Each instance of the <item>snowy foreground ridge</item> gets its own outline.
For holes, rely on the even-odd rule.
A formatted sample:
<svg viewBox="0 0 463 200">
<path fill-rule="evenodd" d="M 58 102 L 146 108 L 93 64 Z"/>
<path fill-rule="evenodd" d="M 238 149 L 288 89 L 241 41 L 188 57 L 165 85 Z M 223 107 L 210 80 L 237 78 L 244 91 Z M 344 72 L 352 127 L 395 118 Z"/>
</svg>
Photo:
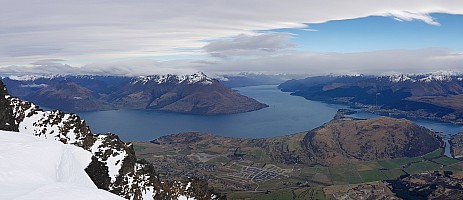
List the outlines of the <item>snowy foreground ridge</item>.
<svg viewBox="0 0 463 200">
<path fill-rule="evenodd" d="M 35 200 L 39 199 L 56 200 L 64 199 L 68 200 L 79 199 L 111 200 L 124 199 L 105 190 L 98 189 L 84 170 L 91 161 L 92 153 L 76 146 L 62 143 L 58 141 L 44 139 L 28 135 L 15 132 L 0 131 L 0 188 L 2 188 L 0 194 L 0 199 Z"/>
</svg>

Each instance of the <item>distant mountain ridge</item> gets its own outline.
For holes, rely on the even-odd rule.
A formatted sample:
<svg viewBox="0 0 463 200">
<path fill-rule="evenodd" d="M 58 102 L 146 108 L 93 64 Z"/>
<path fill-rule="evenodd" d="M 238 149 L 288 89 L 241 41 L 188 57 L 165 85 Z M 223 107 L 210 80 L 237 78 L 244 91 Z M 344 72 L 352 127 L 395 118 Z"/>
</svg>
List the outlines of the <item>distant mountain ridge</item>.
<svg viewBox="0 0 463 200">
<path fill-rule="evenodd" d="M 463 75 L 458 73 L 440 72 L 435 73 L 419 74 L 399 74 L 383 76 L 327 76 L 309 77 L 304 79 L 288 81 L 279 85 L 280 90 L 287 92 L 292 92 L 293 95 L 302 96 L 308 99 L 336 103 L 346 104 L 366 109 L 366 110 L 380 114 L 385 114 L 432 119 L 457 123 L 463 123 L 463 81 Z"/>
<path fill-rule="evenodd" d="M 20 97 L 46 107 L 69 111 L 87 111 L 121 109 L 152 109 L 165 111 L 207 115 L 227 114 L 254 111 L 268 106 L 250 98 L 246 97 L 224 86 L 218 81 L 208 77 L 202 72 L 190 75 L 175 75 L 171 74 L 134 77 L 104 76 L 78 75 L 18 76 L 11 76 L 2 78 L 12 95 Z"/>
<path fill-rule="evenodd" d="M 277 85 L 282 83 L 288 80 L 302 78 L 307 77 L 300 74 L 269 74 L 255 73 L 241 72 L 243 73 L 233 74 L 217 75 L 218 77 L 217 79 L 226 86 L 230 88 L 241 87 L 251 86 L 266 85 Z"/>
</svg>

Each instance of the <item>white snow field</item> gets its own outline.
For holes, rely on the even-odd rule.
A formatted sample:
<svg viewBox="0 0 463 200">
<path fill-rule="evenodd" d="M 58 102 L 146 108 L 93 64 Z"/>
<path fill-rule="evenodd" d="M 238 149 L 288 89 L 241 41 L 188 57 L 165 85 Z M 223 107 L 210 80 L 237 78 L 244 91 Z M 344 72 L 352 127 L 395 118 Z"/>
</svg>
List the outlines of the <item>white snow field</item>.
<svg viewBox="0 0 463 200">
<path fill-rule="evenodd" d="M 91 160 L 91 153 L 73 145 L 67 145 L 57 141 L 44 139 L 29 135 L 16 132 L 0 131 L 0 200 L 39 200 L 43 199 L 52 200 L 60 200 L 64 199 L 69 200 L 85 199 L 92 200 L 115 200 L 123 198 L 96 187 L 84 170 Z"/>
</svg>

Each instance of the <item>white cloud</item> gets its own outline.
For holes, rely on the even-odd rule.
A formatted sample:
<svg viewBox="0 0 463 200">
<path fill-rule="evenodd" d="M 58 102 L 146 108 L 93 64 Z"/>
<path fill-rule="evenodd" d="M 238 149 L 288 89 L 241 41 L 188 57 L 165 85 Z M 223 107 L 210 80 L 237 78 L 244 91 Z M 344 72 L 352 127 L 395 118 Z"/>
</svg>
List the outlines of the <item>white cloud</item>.
<svg viewBox="0 0 463 200">
<path fill-rule="evenodd" d="M 34 62 L 30 63 L 33 65 L 41 66 L 42 65 L 48 65 L 59 64 L 61 62 L 66 61 L 62 59 L 41 59 L 43 60 L 38 60 Z"/>
<path fill-rule="evenodd" d="M 422 21 L 428 24 L 438 26 L 441 24 L 438 22 L 433 18 L 429 15 L 425 13 L 414 13 L 406 11 L 392 11 L 384 14 L 386 15 L 383 16 L 390 16 L 397 20 L 402 22 L 405 21 L 410 21 L 417 20 Z"/>
<path fill-rule="evenodd" d="M 302 29 L 298 29 L 301 30 L 309 32 L 316 32 L 320 31 L 316 29 L 304 28 Z"/>
<path fill-rule="evenodd" d="M 212 56 L 222 57 L 242 55 L 252 55 L 264 53 L 273 52 L 284 49 L 294 47 L 295 45 L 289 42 L 291 37 L 289 33 L 263 33 L 265 34 L 249 35 L 242 34 L 230 39 L 225 39 L 214 41 L 210 43 L 202 48 Z"/>
</svg>

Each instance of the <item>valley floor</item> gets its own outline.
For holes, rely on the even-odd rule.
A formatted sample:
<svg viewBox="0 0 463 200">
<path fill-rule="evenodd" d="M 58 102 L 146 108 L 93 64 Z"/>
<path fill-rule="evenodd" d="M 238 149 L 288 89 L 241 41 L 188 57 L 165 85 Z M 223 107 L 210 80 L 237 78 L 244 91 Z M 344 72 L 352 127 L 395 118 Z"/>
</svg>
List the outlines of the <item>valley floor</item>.
<svg viewBox="0 0 463 200">
<path fill-rule="evenodd" d="M 177 178 L 196 177 L 207 179 L 210 186 L 221 192 L 226 194 L 229 199 L 341 199 L 346 196 L 365 197 L 371 196 L 371 190 L 378 197 L 395 197 L 393 192 L 394 188 L 384 181 L 389 180 L 397 180 L 414 174 L 429 173 L 436 171 L 445 172 L 452 172 L 453 179 L 463 184 L 463 161 L 443 156 L 443 149 L 438 149 L 425 155 L 416 157 L 369 161 L 360 161 L 331 166 L 309 166 L 301 164 L 288 165 L 279 163 L 273 163 L 264 150 L 250 146 L 241 141 L 239 145 L 223 150 L 222 146 L 231 147 L 233 141 L 227 140 L 222 144 L 208 146 L 208 150 L 204 149 L 195 145 L 183 145 L 163 143 L 135 142 L 134 147 L 138 156 L 156 164 L 156 171 L 162 172 L 161 177 Z M 361 194 L 354 192 L 364 190 L 365 192 Z M 216 152 L 211 154 L 211 149 Z"/>
</svg>

